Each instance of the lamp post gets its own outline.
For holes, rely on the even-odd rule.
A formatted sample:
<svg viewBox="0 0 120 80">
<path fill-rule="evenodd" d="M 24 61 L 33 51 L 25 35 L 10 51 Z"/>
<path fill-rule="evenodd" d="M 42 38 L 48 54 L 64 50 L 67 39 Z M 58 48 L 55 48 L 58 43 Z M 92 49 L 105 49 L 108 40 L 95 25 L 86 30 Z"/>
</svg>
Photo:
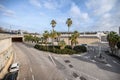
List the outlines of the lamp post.
<svg viewBox="0 0 120 80">
<path fill-rule="evenodd" d="M 101 34 L 99 34 L 99 57 L 102 58 L 101 51 L 101 44 L 100 46 L 101 42 Z"/>
</svg>

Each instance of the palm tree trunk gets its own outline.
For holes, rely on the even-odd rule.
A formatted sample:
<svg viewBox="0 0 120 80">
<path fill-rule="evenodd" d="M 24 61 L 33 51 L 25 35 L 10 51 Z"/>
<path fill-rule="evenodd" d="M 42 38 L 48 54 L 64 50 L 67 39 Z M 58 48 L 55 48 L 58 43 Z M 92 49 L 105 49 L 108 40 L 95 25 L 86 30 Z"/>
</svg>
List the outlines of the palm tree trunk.
<svg viewBox="0 0 120 80">
<path fill-rule="evenodd" d="M 54 27 L 52 27 L 52 31 L 54 31 Z"/>
<path fill-rule="evenodd" d="M 69 44 L 69 26 L 68 28 L 68 46 Z"/>
</svg>

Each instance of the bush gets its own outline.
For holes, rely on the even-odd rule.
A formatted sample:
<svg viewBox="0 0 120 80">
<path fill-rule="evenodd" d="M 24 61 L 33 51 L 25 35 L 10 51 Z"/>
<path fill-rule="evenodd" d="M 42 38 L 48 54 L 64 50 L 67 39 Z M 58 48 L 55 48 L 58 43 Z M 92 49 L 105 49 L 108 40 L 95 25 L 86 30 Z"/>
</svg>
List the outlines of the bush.
<svg viewBox="0 0 120 80">
<path fill-rule="evenodd" d="M 72 49 L 75 50 L 77 53 L 82 52 L 86 52 L 87 50 L 88 49 L 84 46 L 76 46 Z"/>
<path fill-rule="evenodd" d="M 65 49 L 71 49 L 73 48 L 69 45 L 65 46 Z"/>
<path fill-rule="evenodd" d="M 75 54 L 76 52 L 76 51 L 69 49 L 59 49 L 60 47 L 59 46 L 55 46 L 53 50 L 53 46 L 48 46 L 48 50 L 46 46 L 40 45 L 35 45 L 34 48 L 44 51 L 47 51 L 52 52 L 58 54 Z"/>
<path fill-rule="evenodd" d="M 120 42 L 118 42 L 117 45 L 118 49 L 120 49 Z"/>
<path fill-rule="evenodd" d="M 38 44 L 46 44 L 45 42 L 38 42 Z M 47 42 L 47 44 L 51 44 L 53 44 L 51 42 Z"/>
</svg>

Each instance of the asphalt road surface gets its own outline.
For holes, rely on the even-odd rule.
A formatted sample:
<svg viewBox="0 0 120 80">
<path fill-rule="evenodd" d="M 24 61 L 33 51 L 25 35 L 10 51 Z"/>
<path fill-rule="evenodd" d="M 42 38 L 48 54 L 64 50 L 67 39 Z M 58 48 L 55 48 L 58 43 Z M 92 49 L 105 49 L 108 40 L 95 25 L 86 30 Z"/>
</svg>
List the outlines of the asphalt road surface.
<svg viewBox="0 0 120 80">
<path fill-rule="evenodd" d="M 34 47 L 27 46 L 22 43 L 13 43 L 13 48 L 15 52 L 16 53 L 14 62 L 18 62 L 20 65 L 20 70 L 18 74 L 18 80 L 64 80 L 64 76 L 56 67 L 53 63 L 48 57 L 49 55 L 41 51 L 39 51 L 33 48 Z"/>
<path fill-rule="evenodd" d="M 26 45 L 22 43 L 13 43 L 13 48 L 15 52 L 16 53 L 14 62 L 18 62 L 20 65 L 20 70 L 18 74 L 18 80 L 120 80 L 120 65 L 119 60 L 116 59 L 107 55 L 103 55 L 105 56 L 107 60 L 107 64 L 100 63 L 94 60 L 93 57 L 93 56 L 97 55 L 97 54 L 93 52 L 84 54 L 85 55 L 77 55 L 67 56 L 52 54 L 48 52 L 45 52 L 34 49 L 33 46 Z"/>
</svg>

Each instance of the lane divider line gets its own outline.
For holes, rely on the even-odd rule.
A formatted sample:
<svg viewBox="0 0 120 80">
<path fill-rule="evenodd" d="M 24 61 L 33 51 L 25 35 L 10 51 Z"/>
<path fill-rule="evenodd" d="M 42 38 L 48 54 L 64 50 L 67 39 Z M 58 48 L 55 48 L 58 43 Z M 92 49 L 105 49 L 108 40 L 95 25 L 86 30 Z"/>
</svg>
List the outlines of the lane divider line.
<svg viewBox="0 0 120 80">
<path fill-rule="evenodd" d="M 54 61 L 52 56 L 51 55 L 50 53 L 49 56 L 55 66 L 56 66 L 55 61 Z"/>
<path fill-rule="evenodd" d="M 34 75 L 32 75 L 32 80 L 36 80 L 34 78 Z"/>
<path fill-rule="evenodd" d="M 32 73 L 32 68 L 30 66 L 30 70 Z"/>
<path fill-rule="evenodd" d="M 113 60 L 113 62 L 119 65 L 120 65 L 119 63 Z"/>
</svg>

